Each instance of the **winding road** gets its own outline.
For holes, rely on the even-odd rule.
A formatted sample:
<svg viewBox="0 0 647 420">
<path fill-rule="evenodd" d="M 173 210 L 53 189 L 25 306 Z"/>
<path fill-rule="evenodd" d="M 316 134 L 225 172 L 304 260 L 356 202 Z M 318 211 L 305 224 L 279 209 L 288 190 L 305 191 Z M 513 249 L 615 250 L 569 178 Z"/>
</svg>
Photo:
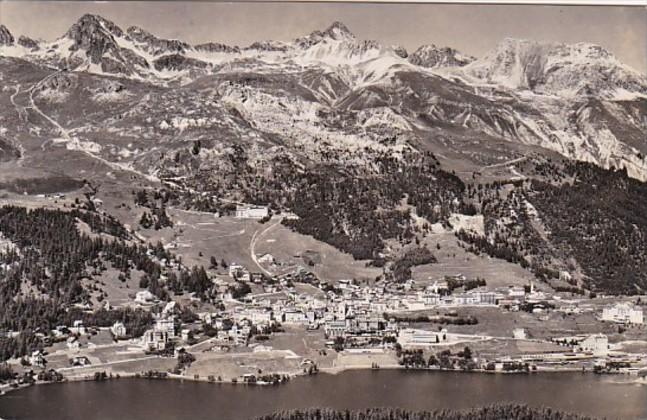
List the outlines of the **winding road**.
<svg viewBox="0 0 647 420">
<path fill-rule="evenodd" d="M 26 108 L 19 105 L 15 102 L 15 97 L 21 93 L 21 85 L 19 84 L 15 87 L 15 91 L 10 97 L 10 101 L 14 107 L 15 107 L 19 117 L 22 121 L 27 121 L 27 115 Z M 23 162 L 25 158 L 25 150 L 23 145 L 13 139 L 9 139 L 13 147 L 19 151 L 20 155 L 17 161 L 18 166 L 22 166 Z"/>
<path fill-rule="evenodd" d="M 259 233 L 257 230 L 253 235 L 250 242 L 250 257 L 262 272 L 269 276 L 273 276 L 274 274 L 262 267 L 257 258 L 255 250 L 256 245 L 258 240 L 268 232 L 279 224 L 283 219 L 278 219 L 273 223 L 271 224 Z"/>
<path fill-rule="evenodd" d="M 23 93 L 29 93 L 29 99 L 30 105 L 21 109 L 31 109 L 56 128 L 65 141 L 69 144 L 73 146 L 74 150 L 77 150 L 115 170 L 132 173 L 151 181 L 160 181 L 155 177 L 135 170 L 123 164 L 109 161 L 99 156 L 93 154 L 86 150 L 78 139 L 70 136 L 69 131 L 60 125 L 56 120 L 39 108 L 34 99 L 34 95 L 41 86 L 47 81 L 62 73 L 62 71 L 57 71 L 48 75 L 34 84 Z M 18 86 L 15 93 L 10 98 L 12 103 L 16 108 L 20 115 L 20 108 L 15 102 L 15 96 L 20 93 L 20 86 Z M 47 140 L 44 144 L 52 140 Z"/>
<path fill-rule="evenodd" d="M 489 165 L 483 167 L 482 170 L 489 169 L 497 168 L 499 167 L 503 167 L 514 164 L 522 162 L 528 159 L 525 155 L 522 157 L 513 159 L 505 162 Z"/>
</svg>

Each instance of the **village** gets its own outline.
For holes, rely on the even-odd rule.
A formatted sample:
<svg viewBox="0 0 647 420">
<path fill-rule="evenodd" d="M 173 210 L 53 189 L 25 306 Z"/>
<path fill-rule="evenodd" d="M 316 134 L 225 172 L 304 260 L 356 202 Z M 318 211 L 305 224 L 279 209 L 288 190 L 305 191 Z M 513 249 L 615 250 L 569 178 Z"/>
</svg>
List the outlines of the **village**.
<svg viewBox="0 0 647 420">
<path fill-rule="evenodd" d="M 238 206 L 231 219 L 255 228 L 250 247 L 251 256 L 242 263 L 213 259 L 207 275 L 212 285 L 208 302 L 191 294 L 161 299 L 144 286 L 124 291 L 100 302 L 100 311 L 125 310 L 147 315 L 148 321 L 137 324 L 126 318 L 99 325 L 83 316 L 53 330 L 35 332 L 48 346 L 23 357 L 8 361 L 17 377 L 0 385 L 0 390 L 41 382 L 136 377 L 188 379 L 218 383 L 281 383 L 292 377 L 322 372 L 336 373 L 351 369 L 427 369 L 493 372 L 584 371 L 600 373 L 622 373 L 644 377 L 647 367 L 647 346 L 643 307 L 647 302 L 644 297 L 587 296 L 556 290 L 532 280 L 498 281 L 491 285 L 489 279 L 460 273 L 411 278 L 402 281 L 387 277 L 322 280 L 315 271 L 322 258 L 318 251 L 302 249 L 295 264 L 271 253 L 273 239 L 266 239 L 262 252 L 253 246 L 262 234 L 276 227 L 266 206 Z M 79 314 L 92 314 L 98 307 L 82 307 Z M 571 281 L 569 272 L 560 272 L 560 280 Z M 178 247 L 179 239 L 166 243 L 171 250 Z M 165 266 L 178 266 L 176 261 L 164 261 Z M 208 222 L 195 222 L 206 229 Z"/>
<path fill-rule="evenodd" d="M 149 375 L 221 382 L 278 383 L 295 375 L 360 368 L 418 368 L 530 372 L 546 370 L 578 370 L 643 375 L 647 364 L 647 348 L 630 346 L 632 339 L 618 339 L 618 331 L 631 331 L 635 337 L 645 336 L 643 308 L 626 300 L 574 298 L 535 290 L 534 284 L 490 289 L 482 279 L 468 279 L 460 275 L 421 286 L 411 279 L 403 284 L 380 281 L 371 284 L 360 284 L 352 280 L 342 280 L 335 284 L 320 282 L 304 268 L 273 278 L 251 272 L 240 264 L 232 263 L 228 267 L 227 279 L 217 275 L 213 280 L 220 291 L 221 310 L 200 312 L 188 316 L 176 301 L 161 302 L 148 290 L 139 291 L 128 305 L 153 312 L 153 326 L 136 338 L 120 321 L 107 328 L 98 328 L 78 320 L 71 325 L 57 327 L 50 335 L 56 338 L 54 346 L 13 362 L 43 380 L 67 380 Z M 609 334 L 598 332 L 536 337 L 523 322 L 516 323 L 510 332 L 487 325 L 484 317 L 494 312 L 509 318 L 521 316 L 547 322 L 552 313 L 559 318 L 587 314 Z M 260 261 L 272 263 L 272 255 L 261 255 Z M 231 286 L 231 281 L 246 286 L 242 291 Z"/>
</svg>

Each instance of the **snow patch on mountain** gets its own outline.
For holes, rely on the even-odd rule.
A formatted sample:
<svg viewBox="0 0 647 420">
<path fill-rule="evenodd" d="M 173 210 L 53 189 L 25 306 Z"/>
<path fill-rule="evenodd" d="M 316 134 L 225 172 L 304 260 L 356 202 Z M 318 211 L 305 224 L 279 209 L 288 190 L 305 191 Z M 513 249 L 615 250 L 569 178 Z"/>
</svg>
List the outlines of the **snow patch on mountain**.
<svg viewBox="0 0 647 420">
<path fill-rule="evenodd" d="M 361 125 L 366 128 L 371 128 L 394 129 L 402 131 L 410 131 L 412 128 L 411 124 L 403 117 L 398 114 L 390 108 L 386 107 L 381 107 L 377 108 L 371 108 L 359 111 L 357 119 Z"/>
<path fill-rule="evenodd" d="M 498 84 L 511 89 L 531 90 L 538 93 L 553 94 L 565 97 L 594 94 L 610 98 L 614 96 L 618 89 L 631 93 L 647 94 L 647 78 L 631 68 L 621 63 L 609 52 L 600 46 L 588 43 L 564 44 L 512 39 L 508 38 L 503 41 L 492 51 L 482 58 L 473 62 L 462 69 L 462 73 L 474 80 Z"/>
</svg>

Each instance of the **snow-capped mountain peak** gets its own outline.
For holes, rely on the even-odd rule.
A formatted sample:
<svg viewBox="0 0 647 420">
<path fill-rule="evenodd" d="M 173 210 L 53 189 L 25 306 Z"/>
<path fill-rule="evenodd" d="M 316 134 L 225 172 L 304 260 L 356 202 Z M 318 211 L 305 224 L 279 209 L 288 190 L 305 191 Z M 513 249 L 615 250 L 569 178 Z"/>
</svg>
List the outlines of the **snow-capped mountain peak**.
<svg viewBox="0 0 647 420">
<path fill-rule="evenodd" d="M 647 82 L 645 76 L 624 65 L 600 45 L 582 43 L 573 45 L 506 38 L 484 57 L 476 60 L 448 47 L 424 45 L 410 55 L 402 48 L 356 38 L 345 25 L 338 22 L 291 42 L 262 40 L 244 48 L 209 42 L 193 46 L 181 40 L 163 39 L 139 27 L 130 27 L 125 32 L 112 22 L 95 15 L 85 15 L 60 38 L 51 42 L 39 42 L 21 37 L 17 43 L 6 28 L 0 26 L 0 55 L 17 59 L 0 60 L 8 66 L 29 62 L 47 72 L 53 67 L 62 68 L 61 77 L 75 77 L 89 83 L 102 80 L 102 75 L 131 79 L 126 85 L 138 86 L 143 91 L 150 91 L 149 83 L 158 84 L 160 92 L 172 91 L 181 84 L 186 102 L 175 108 L 175 102 L 160 106 L 160 119 L 190 118 L 183 114 L 185 105 L 197 106 L 192 112 L 216 115 L 219 122 L 232 106 L 244 117 L 272 133 L 302 138 L 303 131 L 295 132 L 295 115 L 300 114 L 296 127 L 320 139 L 334 135 L 321 127 L 349 129 L 353 136 L 377 129 L 376 136 L 388 143 L 396 131 L 398 139 L 429 139 L 442 138 L 444 129 L 457 138 L 442 147 L 455 147 L 458 153 L 468 144 L 475 145 L 474 157 L 479 155 L 483 136 L 517 144 L 544 148 L 574 159 L 591 161 L 603 166 L 625 167 L 631 176 L 647 180 L 647 144 L 644 140 L 647 132 Z M 129 93 L 110 90 L 99 97 L 123 100 Z M 65 94 L 65 86 L 54 86 L 56 99 Z M 196 92 L 208 96 L 208 100 L 194 99 Z M 460 138 L 479 140 L 474 143 L 461 143 Z M 357 143 L 346 139 L 342 144 L 356 147 Z"/>
<path fill-rule="evenodd" d="M 181 78 L 184 83 L 224 66 L 231 71 L 255 69 L 261 71 L 281 66 L 286 69 L 321 68 L 334 72 L 351 87 L 388 79 L 400 70 L 425 71 L 421 66 L 438 73 L 453 75 L 471 85 L 497 85 L 509 89 L 566 97 L 598 96 L 608 99 L 647 95 L 647 81 L 645 76 L 623 64 L 601 46 L 588 43 L 566 44 L 506 38 L 481 59 L 475 59 L 452 48 L 425 44 L 409 55 L 403 48 L 385 46 L 373 40 L 360 40 L 341 22 L 334 22 L 324 30 L 317 30 L 292 42 L 270 41 L 256 42 L 245 48 L 231 47 L 214 41 L 193 46 L 181 40 L 161 38 L 139 27 L 133 26 L 124 31 L 116 24 L 98 15 L 85 14 L 62 37 L 52 42 L 37 42 L 22 36 L 17 44 L 6 27 L 0 26 L 0 54 L 28 59 L 41 63 L 82 71 L 103 73 L 164 83 Z"/>
<path fill-rule="evenodd" d="M 329 69 L 334 72 L 349 86 L 357 87 L 388 80 L 398 71 L 411 65 L 404 59 L 407 55 L 406 50 L 395 47 L 385 46 L 374 40 L 358 40 L 342 22 L 335 22 L 323 31 L 315 31 L 305 37 L 296 39 L 294 43 L 295 48 L 288 60 L 302 66 L 310 67 L 311 66 Z"/>
<path fill-rule="evenodd" d="M 562 96 L 582 95 L 592 91 L 606 97 L 612 97 L 620 89 L 638 94 L 647 94 L 647 80 L 645 76 L 618 61 L 612 54 L 601 46 L 589 43 L 566 44 L 551 42 L 543 42 L 506 38 L 498 44 L 494 50 L 464 68 L 464 72 L 468 75 L 485 82 L 498 84 L 514 89 L 530 90 L 539 93 L 554 94 Z"/>
</svg>

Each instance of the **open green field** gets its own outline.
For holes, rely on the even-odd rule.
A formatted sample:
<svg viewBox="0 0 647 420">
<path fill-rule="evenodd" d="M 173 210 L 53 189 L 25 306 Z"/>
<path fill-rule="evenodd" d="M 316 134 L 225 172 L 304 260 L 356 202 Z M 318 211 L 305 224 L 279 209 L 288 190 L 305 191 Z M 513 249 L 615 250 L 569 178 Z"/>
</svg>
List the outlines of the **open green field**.
<svg viewBox="0 0 647 420">
<path fill-rule="evenodd" d="M 344 253 L 325 243 L 318 241 L 310 236 L 299 234 L 281 225 L 277 225 L 258 239 L 255 252 L 259 255 L 268 253 L 274 256 L 277 261 L 288 267 L 302 266 L 315 273 L 320 279 L 328 281 L 336 281 L 342 279 L 373 279 L 382 273 L 382 269 L 371 267 L 366 267 L 366 261 L 357 261 L 349 254 Z M 313 251 L 319 255 L 321 263 L 309 268 L 300 256 L 304 251 Z"/>
<path fill-rule="evenodd" d="M 398 366 L 398 360 L 396 355 L 393 351 L 387 352 L 386 351 L 382 353 L 359 353 L 361 354 L 344 352 L 340 353 L 334 361 L 333 367 L 342 369 L 365 368 L 371 368 L 374 363 L 382 367 L 391 367 Z"/>
<path fill-rule="evenodd" d="M 434 264 L 429 264 L 415 267 L 412 271 L 414 280 L 424 283 L 442 279 L 446 276 L 451 276 L 462 274 L 469 278 L 481 277 L 485 279 L 489 288 L 516 285 L 526 285 L 535 278 L 533 274 L 517 265 L 498 259 L 483 255 L 478 256 L 468 252 L 459 246 L 459 241 L 452 232 L 442 232 L 440 233 L 433 233 L 426 237 L 424 242 L 439 261 Z M 537 285 L 537 289 L 548 288 L 544 285 Z M 436 246 L 440 244 L 440 250 Z"/>
<path fill-rule="evenodd" d="M 91 366 L 76 368 L 62 372 L 67 376 L 71 376 L 76 377 L 93 375 L 96 372 L 104 372 L 115 374 L 132 374 L 143 373 L 149 371 L 156 371 L 165 372 L 173 369 L 177 362 L 174 358 L 166 358 L 154 356 L 146 356 L 138 359 L 104 365 Z"/>
<path fill-rule="evenodd" d="M 220 377 L 224 380 L 230 380 L 246 374 L 254 374 L 254 375 L 275 373 L 284 374 L 296 374 L 302 372 L 301 362 L 301 358 L 292 356 L 287 352 L 279 351 L 248 353 L 203 353 L 195 354 L 196 359 L 186 371 L 185 374 L 189 376 L 199 375 L 201 377 L 206 377 L 211 375 L 216 378 Z"/>
<path fill-rule="evenodd" d="M 141 235 L 154 243 L 159 240 L 169 247 L 172 252 L 182 257 L 184 263 L 188 265 L 202 265 L 208 268 L 211 256 L 216 257 L 219 262 L 223 259 L 229 264 L 235 262 L 243 265 L 254 271 L 259 271 L 250 255 L 250 243 L 255 232 L 262 229 L 263 225 L 254 220 L 238 219 L 231 217 L 218 217 L 210 213 L 197 212 L 169 209 L 168 213 L 175 225 L 171 228 L 167 228 L 157 231 L 150 229 L 140 231 Z"/>
<path fill-rule="evenodd" d="M 381 269 L 366 267 L 366 261 L 356 261 L 349 255 L 311 237 L 297 233 L 283 226 L 277 216 L 269 222 L 262 224 L 252 219 L 239 219 L 232 217 L 216 217 L 214 214 L 171 209 L 167 210 L 174 223 L 174 227 L 158 230 L 143 230 L 139 233 L 148 240 L 154 242 L 160 240 L 175 253 L 182 256 L 183 262 L 190 265 L 198 264 L 208 267 L 212 255 L 219 261 L 223 259 L 229 264 L 233 262 L 239 263 L 252 271 L 264 271 L 274 274 L 289 272 L 301 266 L 313 271 L 321 280 L 332 281 L 343 279 L 373 279 L 382 273 Z M 321 263 L 317 263 L 314 267 L 308 266 L 300 256 L 307 251 L 311 251 L 319 255 Z M 252 256 L 252 251 L 257 257 L 269 252 L 275 259 L 277 264 L 257 263 Z M 225 273 L 220 266 L 216 272 Z"/>
<path fill-rule="evenodd" d="M 93 304 L 98 307 L 108 302 L 113 306 L 117 306 L 133 304 L 136 292 L 145 290 L 139 287 L 139 281 L 143 273 L 136 270 L 131 270 L 129 278 L 125 278 L 125 281 L 121 281 L 116 270 L 110 268 L 99 276 L 89 280 L 84 280 L 85 285 L 95 285 L 105 294 L 104 298 L 100 303 L 97 299 L 97 293 L 93 294 Z"/>
<path fill-rule="evenodd" d="M 265 344 L 275 349 L 291 350 L 300 356 L 312 360 L 320 367 L 327 367 L 331 366 L 336 356 L 335 350 L 325 348 L 326 339 L 322 330 L 306 331 L 304 327 L 300 327 L 283 325 L 285 332 L 272 334 L 269 339 Z"/>
<path fill-rule="evenodd" d="M 488 359 L 492 359 L 504 356 L 515 356 L 525 354 L 532 354 L 546 352 L 552 352 L 569 351 L 571 349 L 554 344 L 527 340 L 518 340 L 499 338 L 468 343 L 467 345 L 476 357 Z M 464 343 L 447 348 L 454 353 L 463 350 L 466 345 Z M 430 348 L 430 352 L 438 352 L 444 350 L 444 348 Z"/>
<path fill-rule="evenodd" d="M 456 307 L 458 308 L 433 309 L 406 313 L 407 316 L 414 317 L 420 315 L 447 315 L 450 311 L 460 317 L 474 316 L 478 321 L 477 325 L 443 325 L 435 323 L 411 323 L 411 328 L 431 329 L 446 328 L 450 332 L 456 333 L 482 335 L 505 338 L 512 338 L 512 331 L 517 328 L 525 328 L 528 338 L 537 339 L 544 339 L 585 334 L 603 333 L 608 335 L 610 342 L 617 342 L 627 340 L 634 340 L 647 339 L 647 330 L 644 326 L 627 328 L 620 335 L 618 325 L 602 322 L 597 319 L 595 312 L 588 312 L 570 315 L 555 311 L 537 314 L 524 312 L 507 312 L 494 307 Z"/>
</svg>

